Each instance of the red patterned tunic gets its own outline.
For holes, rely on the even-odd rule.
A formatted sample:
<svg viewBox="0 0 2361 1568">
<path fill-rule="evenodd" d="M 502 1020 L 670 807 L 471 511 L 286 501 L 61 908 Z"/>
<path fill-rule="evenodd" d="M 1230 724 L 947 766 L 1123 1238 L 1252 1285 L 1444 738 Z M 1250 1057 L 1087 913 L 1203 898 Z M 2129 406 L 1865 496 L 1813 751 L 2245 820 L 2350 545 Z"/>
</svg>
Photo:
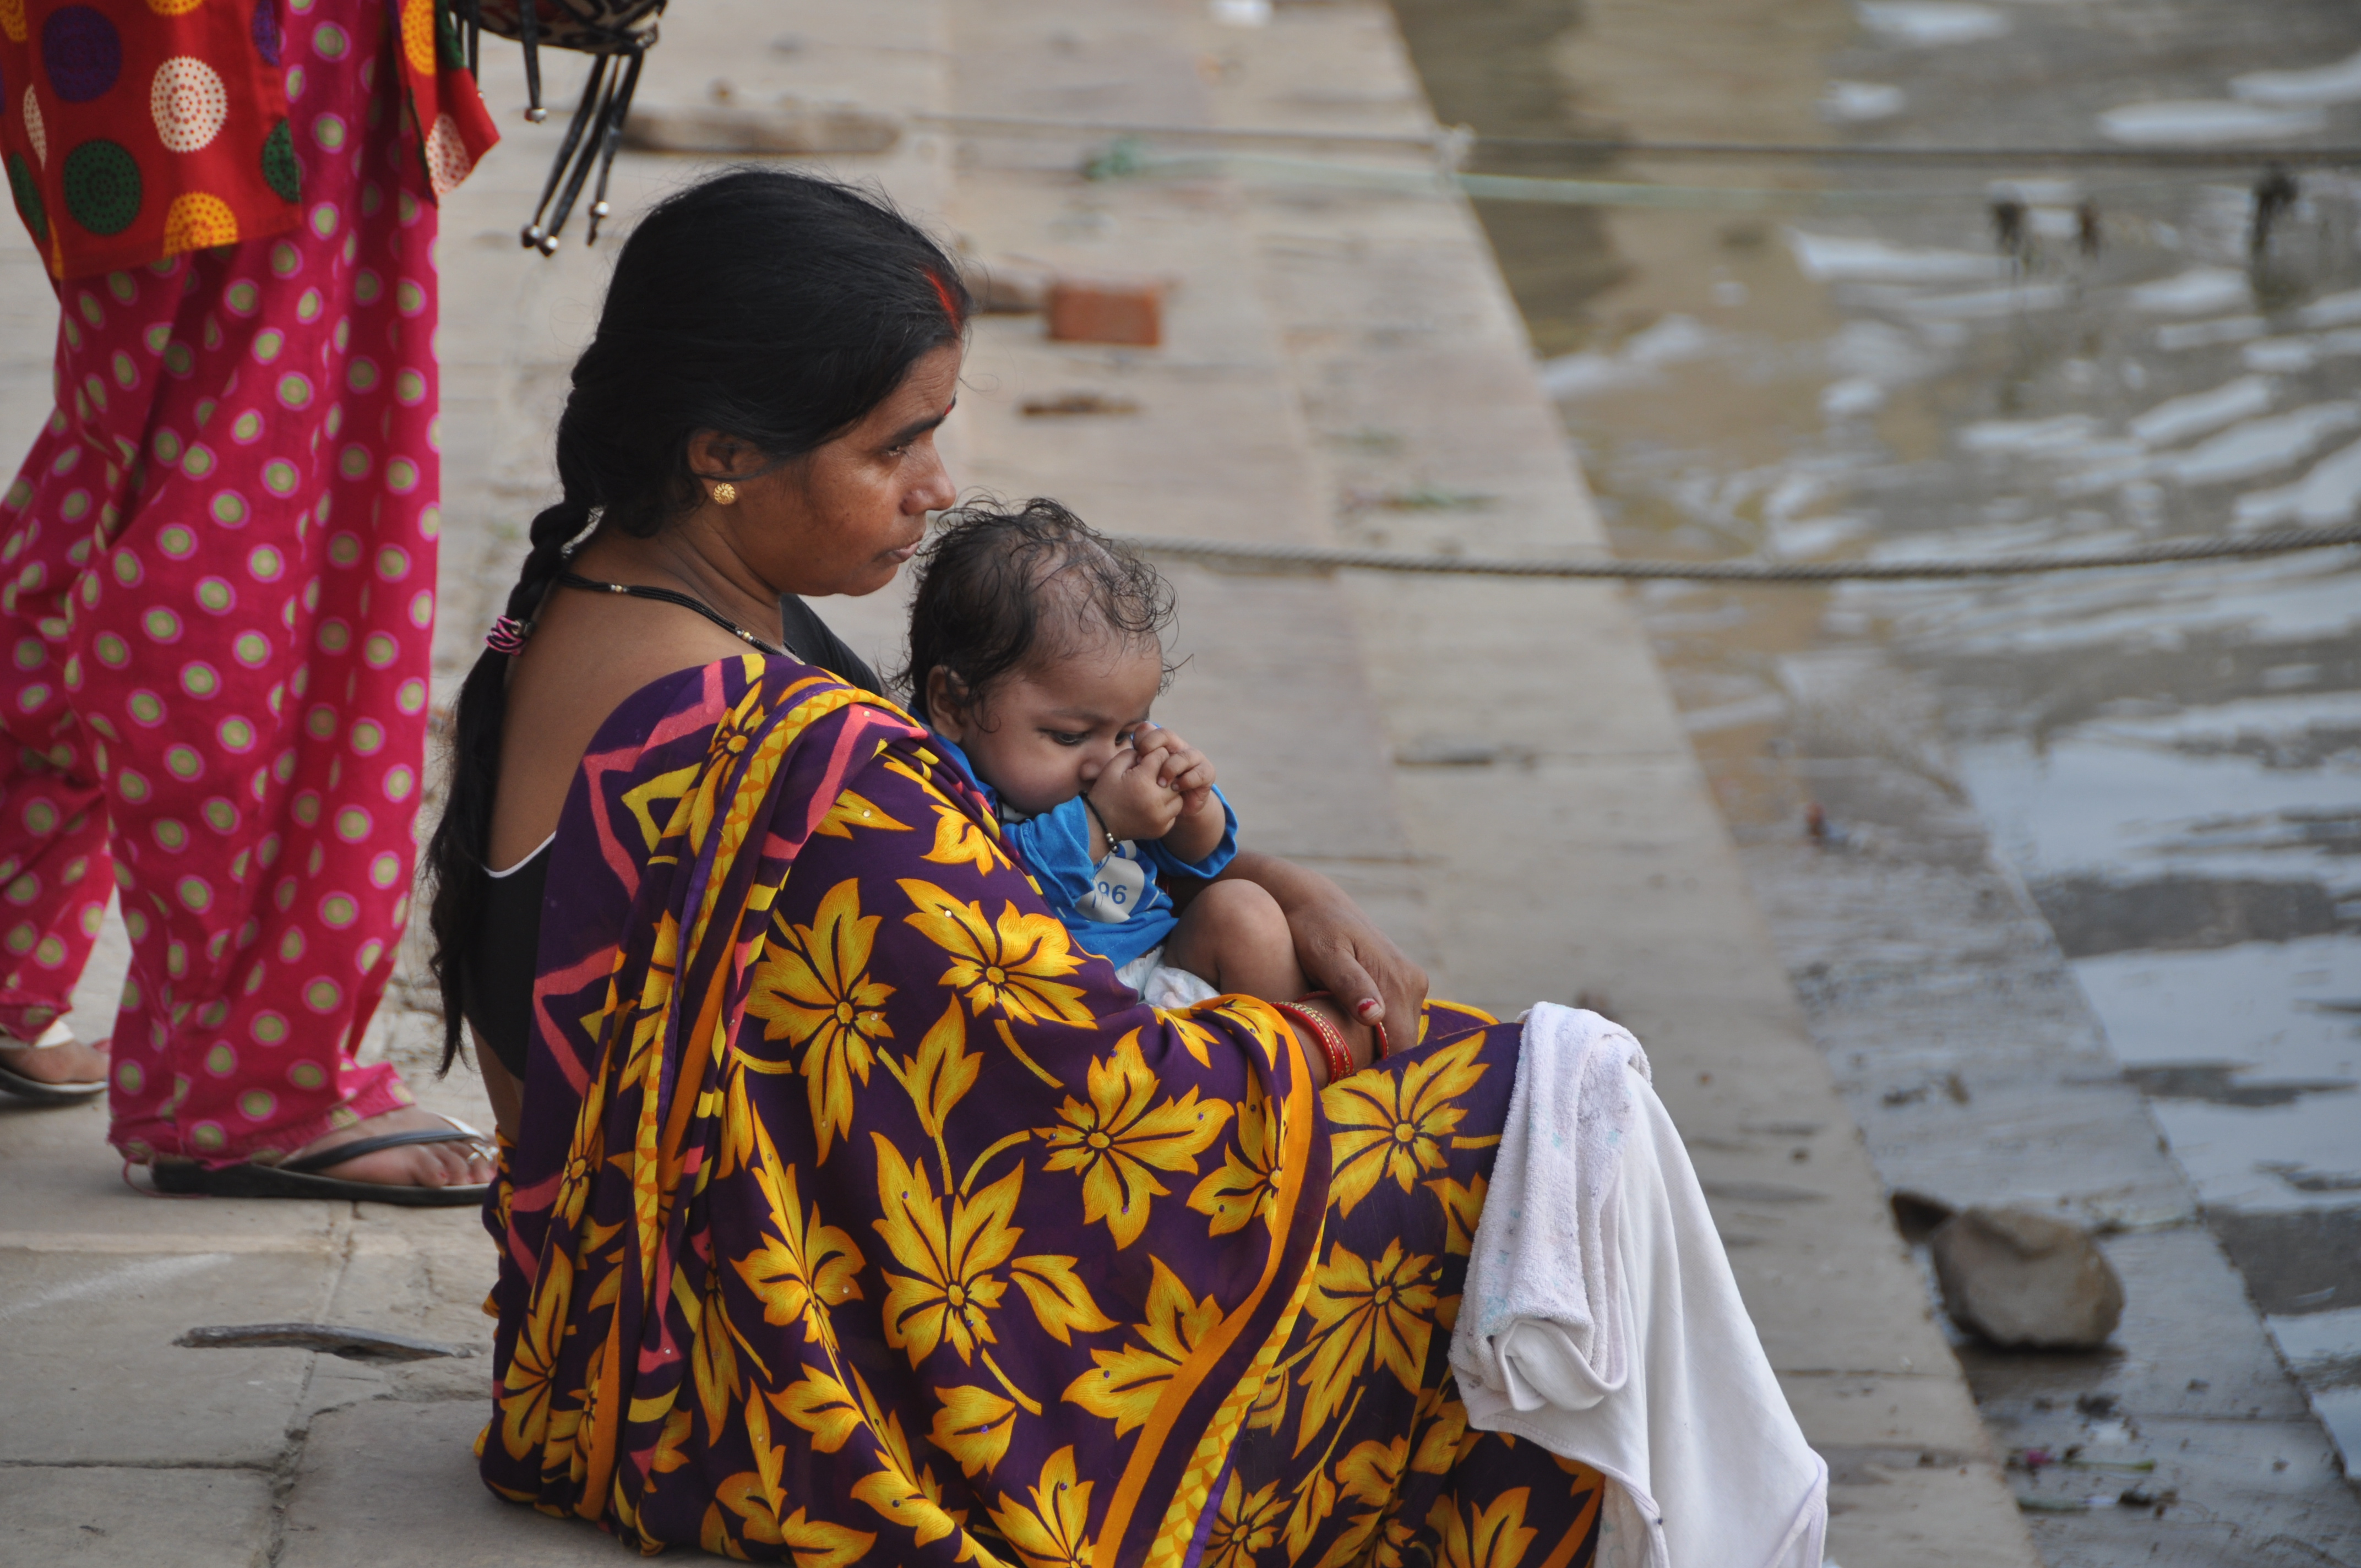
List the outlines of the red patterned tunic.
<svg viewBox="0 0 2361 1568">
<path fill-rule="evenodd" d="M 280 234 L 303 216 L 302 173 L 288 109 L 305 67 L 285 50 L 288 29 L 304 28 L 311 55 L 335 63 L 364 46 L 335 21 L 315 18 L 312 0 L 0 0 L 0 145 L 12 196 L 52 276 L 62 280 L 129 269 L 176 254 Z M 436 196 L 455 186 L 498 137 L 435 0 L 401 0 L 399 15 L 401 126 Z"/>
</svg>

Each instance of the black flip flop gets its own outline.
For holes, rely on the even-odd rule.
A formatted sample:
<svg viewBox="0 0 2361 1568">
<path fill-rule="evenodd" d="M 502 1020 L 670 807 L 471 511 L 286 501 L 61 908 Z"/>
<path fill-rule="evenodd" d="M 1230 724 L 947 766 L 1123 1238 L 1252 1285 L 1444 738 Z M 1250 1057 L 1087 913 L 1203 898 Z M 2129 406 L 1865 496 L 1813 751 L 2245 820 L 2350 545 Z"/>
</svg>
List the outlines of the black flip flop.
<svg viewBox="0 0 2361 1568">
<path fill-rule="evenodd" d="M 60 1105 L 82 1103 L 104 1094 L 109 1084 L 104 1076 L 94 1080 L 45 1081 L 15 1070 L 0 1059 L 0 1090 L 21 1098 L 49 1105 Z M 37 1050 L 44 1047 L 38 1044 L 16 1041 L 11 1043 L 11 1048 Z"/>
<path fill-rule="evenodd" d="M 424 1129 L 365 1138 L 274 1165 L 247 1163 L 210 1169 L 185 1160 L 159 1160 L 149 1168 L 157 1190 L 167 1194 L 272 1199 L 308 1199 L 376 1202 L 412 1207 L 480 1206 L 489 1189 L 485 1183 L 432 1187 L 350 1180 L 322 1176 L 315 1172 L 382 1149 L 446 1143 L 471 1143 L 491 1147 L 489 1138 L 454 1120 L 449 1130 Z"/>
</svg>

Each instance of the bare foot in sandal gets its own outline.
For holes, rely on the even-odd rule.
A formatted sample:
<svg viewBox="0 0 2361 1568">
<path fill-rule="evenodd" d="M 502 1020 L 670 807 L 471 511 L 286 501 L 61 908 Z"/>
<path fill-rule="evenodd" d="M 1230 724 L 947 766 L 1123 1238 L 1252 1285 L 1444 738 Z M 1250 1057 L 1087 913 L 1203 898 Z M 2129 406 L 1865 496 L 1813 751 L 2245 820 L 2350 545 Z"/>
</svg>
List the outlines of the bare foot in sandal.
<svg viewBox="0 0 2361 1568">
<path fill-rule="evenodd" d="M 23 1097 L 64 1103 L 92 1099 L 104 1092 L 111 1070 L 106 1041 L 88 1044 L 68 1037 L 39 1045 L 25 1043 L 0 1034 L 0 1088 Z"/>
<path fill-rule="evenodd" d="M 335 1179 L 382 1185 L 427 1187 L 479 1186 L 493 1180 L 494 1164 L 484 1146 L 465 1141 L 415 1145 L 379 1150 L 349 1160 L 318 1167 L 314 1173 Z M 437 1114 L 412 1106 L 382 1113 L 325 1135 L 289 1156 L 291 1160 L 314 1157 L 341 1146 L 389 1134 L 415 1131 L 450 1131 L 452 1124 Z"/>
</svg>

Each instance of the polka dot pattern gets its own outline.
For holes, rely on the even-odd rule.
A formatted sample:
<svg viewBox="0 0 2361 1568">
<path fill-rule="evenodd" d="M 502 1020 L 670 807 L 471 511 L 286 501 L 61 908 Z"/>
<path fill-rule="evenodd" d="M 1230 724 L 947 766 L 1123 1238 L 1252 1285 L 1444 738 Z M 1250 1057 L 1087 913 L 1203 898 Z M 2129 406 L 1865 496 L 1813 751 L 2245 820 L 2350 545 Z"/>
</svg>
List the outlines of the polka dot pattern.
<svg viewBox="0 0 2361 1568">
<path fill-rule="evenodd" d="M 21 101 L 23 120 L 28 144 L 33 148 L 38 163 L 46 166 L 48 159 L 46 124 L 39 108 L 36 89 L 27 84 Z"/>
<path fill-rule="evenodd" d="M 95 100 L 112 88 L 121 73 L 123 60 L 122 40 L 113 23 L 90 5 L 69 5 L 52 13 L 41 27 L 40 59 L 49 85 L 61 101 L 73 104 Z"/>
<path fill-rule="evenodd" d="M 167 149 L 178 153 L 194 152 L 209 145 L 220 132 L 228 114 L 228 93 L 218 73 L 202 60 L 178 55 L 159 64 L 151 81 L 150 113 L 159 138 Z"/>
<path fill-rule="evenodd" d="M 236 216 L 226 203 L 205 192 L 188 192 L 175 198 L 167 217 L 165 243 L 168 255 L 235 244 L 239 236 Z"/>
<path fill-rule="evenodd" d="M 266 64 L 276 67 L 282 62 L 283 34 L 276 0 L 258 0 L 250 23 L 250 38 L 259 56 Z"/>
<path fill-rule="evenodd" d="M 63 283 L 58 407 L 0 509 L 0 1029 L 37 1029 L 67 1005 L 111 890 L 119 889 L 134 953 L 114 1032 L 113 1137 L 122 1148 L 225 1158 L 295 1145 L 407 1099 L 390 1067 L 357 1065 L 350 1054 L 382 992 L 409 908 L 427 718 L 439 466 L 433 439 L 434 213 L 424 159 L 398 147 L 396 116 L 370 117 L 366 76 L 382 83 L 404 41 L 357 27 L 333 34 L 345 57 L 332 68 L 315 56 L 320 17 L 280 38 L 280 4 L 261 7 L 290 63 L 313 66 L 300 119 L 272 126 L 282 195 L 297 192 L 295 138 L 305 138 L 300 224 L 243 241 L 234 203 L 209 189 L 146 192 L 114 137 L 85 138 L 60 156 L 70 225 L 102 225 L 155 202 L 169 241 L 166 260 Z M 216 159 L 238 111 L 216 125 L 218 76 L 138 62 L 115 96 L 147 87 L 151 114 L 117 130 Z M 85 27 L 43 69 L 95 82 L 106 60 Z M 10 156 L 19 206 L 40 201 L 30 150 Z M 344 127 L 337 148 L 318 145 L 312 126 L 325 117 Z"/>
<path fill-rule="evenodd" d="M 121 233 L 137 218 L 143 198 L 143 182 L 137 161 L 121 144 L 109 140 L 95 139 L 80 144 L 66 157 L 63 171 L 63 192 L 68 212 L 82 227 L 102 236 Z"/>
<path fill-rule="evenodd" d="M 38 243 L 46 244 L 49 236 L 46 208 L 31 173 L 21 154 L 10 153 L 6 159 L 6 170 L 12 196 L 21 217 Z"/>
<path fill-rule="evenodd" d="M 407 62 L 414 72 L 430 72 L 435 68 L 435 0 L 401 0 L 399 23 L 401 46 Z"/>
<path fill-rule="evenodd" d="M 290 203 L 297 200 L 301 193 L 301 171 L 293 152 L 292 137 L 288 122 L 282 118 L 269 133 L 264 143 L 260 166 L 265 181 L 275 193 Z"/>
<path fill-rule="evenodd" d="M 437 117 L 426 139 L 425 157 L 430 180 L 438 199 L 458 186 L 473 170 L 472 160 L 455 120 L 448 114 Z"/>
</svg>

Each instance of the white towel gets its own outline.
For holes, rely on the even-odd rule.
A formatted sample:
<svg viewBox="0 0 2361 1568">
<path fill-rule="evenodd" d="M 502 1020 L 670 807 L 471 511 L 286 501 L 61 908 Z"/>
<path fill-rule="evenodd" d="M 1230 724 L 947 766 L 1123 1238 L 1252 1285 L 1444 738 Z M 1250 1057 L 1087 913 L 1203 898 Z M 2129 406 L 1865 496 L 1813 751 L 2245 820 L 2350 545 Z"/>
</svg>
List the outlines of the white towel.
<svg viewBox="0 0 2361 1568">
<path fill-rule="evenodd" d="M 1630 1033 L 1594 1014 L 1543 1003 L 1528 1013 L 1511 1104 L 1476 1236 L 1450 1354 L 1472 1426 L 1526 1438 L 1609 1477 L 1598 1568 L 1821 1568 L 1825 1535 L 1827 1468 L 1798 1429 L 1748 1316 L 1682 1141 L 1650 1083 L 1646 1055 Z"/>
</svg>

